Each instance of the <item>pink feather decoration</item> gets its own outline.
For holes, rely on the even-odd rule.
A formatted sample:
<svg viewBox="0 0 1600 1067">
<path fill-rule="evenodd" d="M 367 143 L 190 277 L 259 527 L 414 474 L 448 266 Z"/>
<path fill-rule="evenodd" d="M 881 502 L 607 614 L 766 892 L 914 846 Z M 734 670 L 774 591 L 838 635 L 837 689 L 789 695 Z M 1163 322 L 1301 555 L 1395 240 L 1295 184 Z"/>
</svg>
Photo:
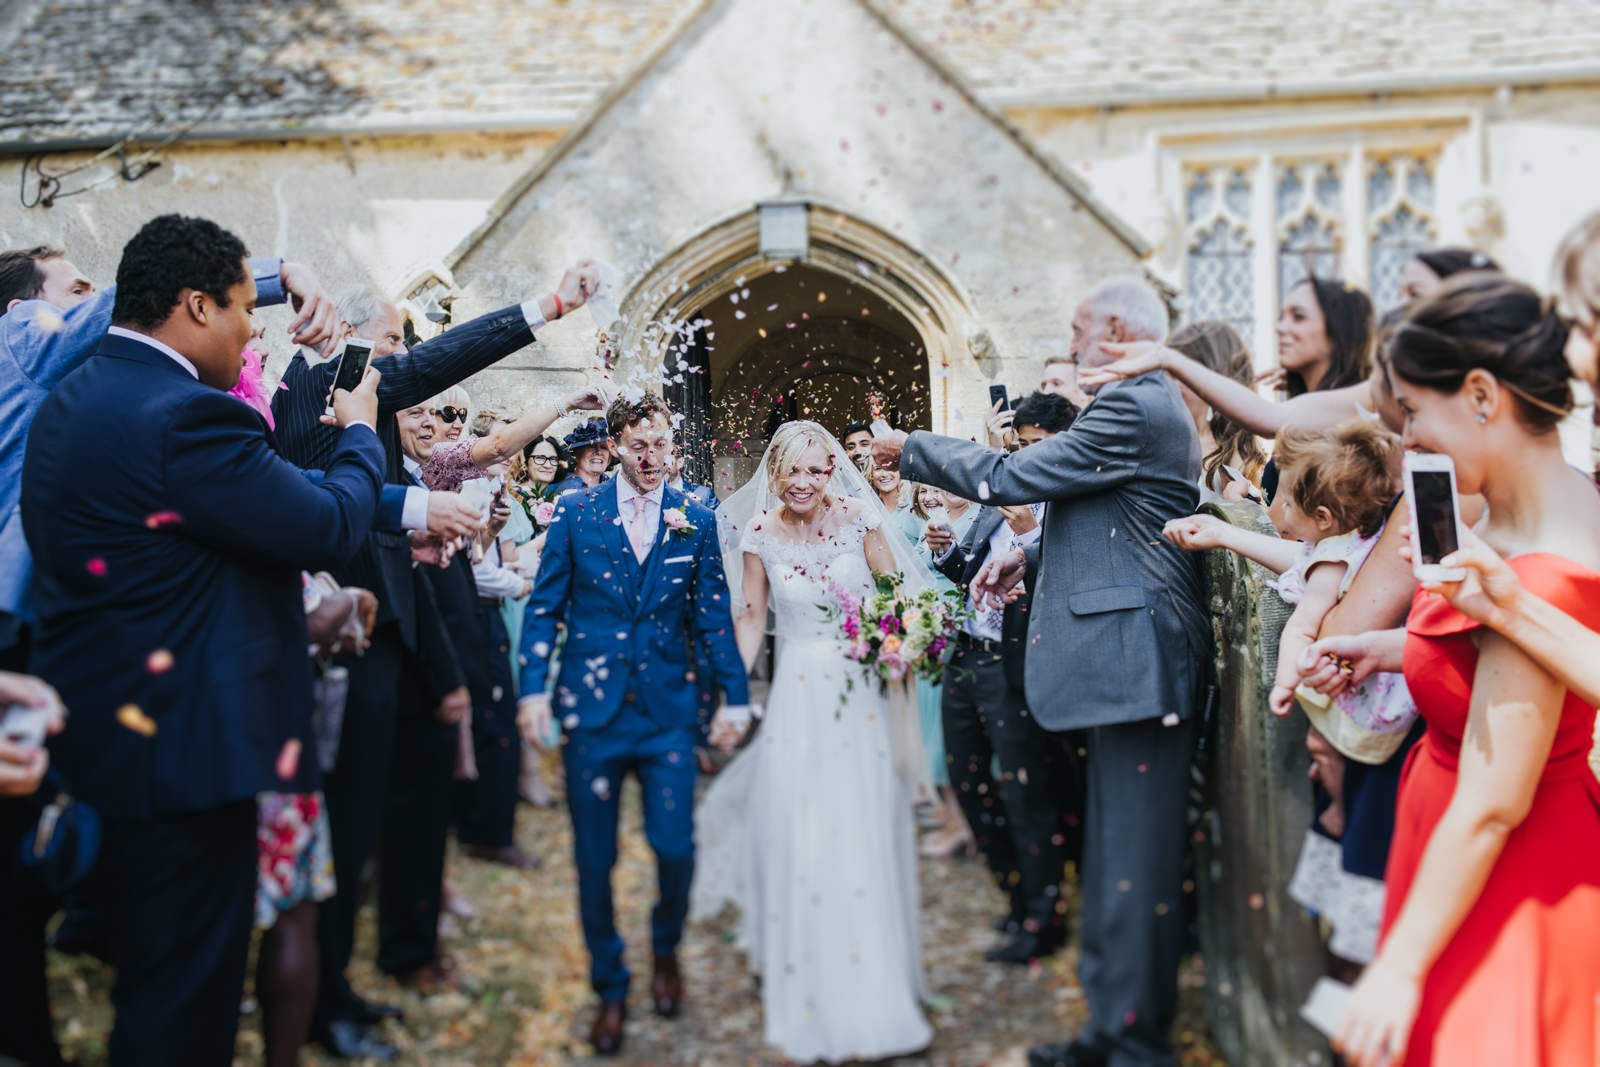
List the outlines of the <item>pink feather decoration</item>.
<svg viewBox="0 0 1600 1067">
<path fill-rule="evenodd" d="M 248 404 L 262 415 L 271 430 L 275 425 L 271 409 L 271 400 L 264 382 L 263 356 L 247 346 L 242 353 L 243 365 L 239 379 L 229 393 Z"/>
</svg>

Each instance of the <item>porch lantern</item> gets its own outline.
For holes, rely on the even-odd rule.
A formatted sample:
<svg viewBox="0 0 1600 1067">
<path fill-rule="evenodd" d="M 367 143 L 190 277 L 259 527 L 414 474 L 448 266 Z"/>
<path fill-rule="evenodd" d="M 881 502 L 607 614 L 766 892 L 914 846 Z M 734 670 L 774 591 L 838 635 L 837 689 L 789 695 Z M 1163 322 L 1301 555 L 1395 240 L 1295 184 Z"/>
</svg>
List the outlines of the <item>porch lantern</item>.
<svg viewBox="0 0 1600 1067">
<path fill-rule="evenodd" d="M 804 260 L 809 256 L 808 202 L 796 200 L 776 200 L 758 203 L 760 254 L 768 260 Z"/>
</svg>

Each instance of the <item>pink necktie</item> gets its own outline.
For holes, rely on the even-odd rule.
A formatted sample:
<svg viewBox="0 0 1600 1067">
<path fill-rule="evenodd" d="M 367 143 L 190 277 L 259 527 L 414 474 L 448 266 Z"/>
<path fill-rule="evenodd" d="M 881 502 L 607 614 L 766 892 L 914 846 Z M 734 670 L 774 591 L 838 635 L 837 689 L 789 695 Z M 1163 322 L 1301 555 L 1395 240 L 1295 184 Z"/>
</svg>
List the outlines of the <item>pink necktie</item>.
<svg viewBox="0 0 1600 1067">
<path fill-rule="evenodd" d="M 649 500 L 642 496 L 635 496 L 631 501 L 634 510 L 629 529 L 629 539 L 637 560 L 642 564 L 648 555 L 651 547 L 646 527 L 646 517 Z"/>
</svg>

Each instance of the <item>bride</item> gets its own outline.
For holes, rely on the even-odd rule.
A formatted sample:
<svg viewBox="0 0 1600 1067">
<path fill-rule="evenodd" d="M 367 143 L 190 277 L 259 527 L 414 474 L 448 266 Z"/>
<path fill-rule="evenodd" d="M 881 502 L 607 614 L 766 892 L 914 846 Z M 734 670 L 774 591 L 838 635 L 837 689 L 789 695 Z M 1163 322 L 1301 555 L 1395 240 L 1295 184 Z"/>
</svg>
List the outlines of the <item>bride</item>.
<svg viewBox="0 0 1600 1067">
<path fill-rule="evenodd" d="M 884 1059 L 926 1048 L 933 1033 L 919 1006 L 929 995 L 922 963 L 910 769 L 921 753 L 910 754 L 901 738 L 915 738 L 914 705 L 894 711 L 873 677 L 844 655 L 832 587 L 870 595 L 876 573 L 900 572 L 913 590 L 930 579 L 903 536 L 885 524 L 885 510 L 833 437 L 815 422 L 798 421 L 779 427 L 752 481 L 719 509 L 719 524 L 734 598 L 737 638 L 748 669 L 764 645 L 769 603 L 776 618 L 777 656 L 767 712 L 756 738 L 710 785 L 698 816 L 698 862 L 690 913 L 705 918 L 732 902 L 740 911 L 739 938 L 761 983 L 766 1042 L 798 1062 Z"/>
</svg>

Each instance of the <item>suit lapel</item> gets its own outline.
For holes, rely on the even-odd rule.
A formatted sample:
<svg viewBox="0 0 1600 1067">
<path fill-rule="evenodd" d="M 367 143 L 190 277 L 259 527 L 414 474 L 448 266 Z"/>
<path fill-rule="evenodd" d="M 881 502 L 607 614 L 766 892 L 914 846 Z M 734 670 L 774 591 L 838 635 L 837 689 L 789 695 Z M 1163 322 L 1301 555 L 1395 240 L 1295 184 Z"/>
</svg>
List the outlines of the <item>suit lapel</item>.
<svg viewBox="0 0 1600 1067">
<path fill-rule="evenodd" d="M 607 484 L 596 495 L 596 516 L 600 521 L 600 535 L 605 544 L 607 558 L 612 561 L 614 575 L 619 567 L 623 573 L 616 576 L 631 609 L 636 609 L 639 602 L 638 584 L 634 578 L 638 564 L 620 526 L 620 509 L 617 489 L 614 484 Z"/>
</svg>

